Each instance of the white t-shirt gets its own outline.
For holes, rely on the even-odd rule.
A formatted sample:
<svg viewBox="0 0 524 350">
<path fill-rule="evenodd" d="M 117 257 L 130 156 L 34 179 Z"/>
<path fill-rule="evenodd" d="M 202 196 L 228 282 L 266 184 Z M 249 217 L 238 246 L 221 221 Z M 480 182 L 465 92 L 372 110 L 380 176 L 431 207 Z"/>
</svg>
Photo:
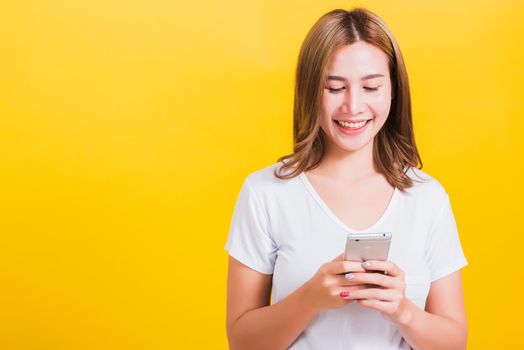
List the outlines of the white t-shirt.
<svg viewBox="0 0 524 350">
<path fill-rule="evenodd" d="M 267 167 L 251 173 L 244 180 L 233 213 L 226 248 L 230 255 L 252 269 L 265 274 L 272 274 L 272 304 L 277 303 L 309 280 L 322 265 L 344 252 L 347 233 L 378 232 L 392 232 L 392 237 L 388 259 L 398 265 L 405 273 L 406 296 L 423 310 L 431 282 L 443 277 L 467 265 L 461 246 L 453 213 L 447 193 L 438 181 L 419 169 L 410 167 L 408 174 L 416 182 L 404 194 L 396 187 L 387 208 L 378 221 L 366 230 L 355 230 L 348 227 L 330 210 L 317 193 L 303 172 L 295 178 L 282 180 L 275 177 L 272 171 L 282 163 L 275 163 Z M 329 309 L 318 313 L 289 349 L 298 350 L 323 349 L 337 350 L 358 349 L 411 349 L 394 324 L 383 317 L 380 312 L 352 303 L 337 309 Z"/>
</svg>

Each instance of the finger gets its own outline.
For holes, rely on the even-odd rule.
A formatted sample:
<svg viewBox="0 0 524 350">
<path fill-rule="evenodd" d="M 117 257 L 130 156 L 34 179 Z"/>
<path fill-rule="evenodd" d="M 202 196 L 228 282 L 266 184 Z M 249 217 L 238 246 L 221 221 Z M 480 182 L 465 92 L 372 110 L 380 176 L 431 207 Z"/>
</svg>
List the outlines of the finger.
<svg viewBox="0 0 524 350">
<path fill-rule="evenodd" d="M 343 274 L 349 272 L 364 272 L 366 271 L 362 266 L 360 262 L 343 260 L 341 261 L 335 261 L 330 263 L 329 266 L 329 271 L 334 274 Z"/>
<path fill-rule="evenodd" d="M 357 284 L 341 284 L 339 285 L 345 289 L 343 290 L 356 289 L 354 290 L 366 289 L 377 288 L 381 288 L 380 286 L 372 284 L 363 283 L 359 283 Z"/>
<path fill-rule="evenodd" d="M 370 285 L 362 284 L 359 285 L 347 286 L 342 287 L 337 289 L 337 293 L 341 291 L 349 291 L 347 292 L 353 291 L 367 289 L 371 288 L 370 287 Z"/>
<path fill-rule="evenodd" d="M 364 307 L 376 310 L 381 312 L 386 313 L 389 311 L 391 303 L 383 301 L 371 299 L 360 299 L 362 300 L 357 300 L 358 304 Z"/>
<path fill-rule="evenodd" d="M 387 275 L 395 277 L 402 276 L 403 272 L 396 264 L 390 261 L 369 260 L 362 263 L 363 268 L 367 270 L 378 271 L 383 271 Z"/>
<path fill-rule="evenodd" d="M 378 287 L 377 285 L 366 283 L 361 281 L 357 281 L 352 279 L 347 279 L 345 276 L 349 274 L 353 274 L 355 273 L 351 272 L 347 274 L 341 274 L 336 276 L 336 284 L 342 286 L 364 285 L 366 285 L 366 284 L 371 286 Z"/>
<path fill-rule="evenodd" d="M 344 253 L 342 253 L 336 257 L 330 261 L 333 261 L 331 262 L 336 261 L 343 261 L 344 259 Z"/>
<path fill-rule="evenodd" d="M 335 294 L 338 295 L 342 296 L 341 293 L 343 292 L 350 293 L 357 290 L 361 290 L 370 288 L 370 285 L 360 284 L 362 285 L 347 286 L 343 288 L 339 288 L 334 291 Z"/>
<path fill-rule="evenodd" d="M 349 282 L 356 283 L 365 283 L 379 286 L 385 288 L 397 288 L 398 282 L 394 277 L 372 272 L 367 272 L 365 273 L 349 273 L 344 276 L 344 279 Z"/>
<path fill-rule="evenodd" d="M 346 298 L 351 299 L 359 300 L 360 299 L 371 299 L 385 301 L 393 301 L 396 295 L 395 290 L 387 289 L 372 288 L 368 289 L 363 289 L 357 290 L 350 292 Z"/>
</svg>

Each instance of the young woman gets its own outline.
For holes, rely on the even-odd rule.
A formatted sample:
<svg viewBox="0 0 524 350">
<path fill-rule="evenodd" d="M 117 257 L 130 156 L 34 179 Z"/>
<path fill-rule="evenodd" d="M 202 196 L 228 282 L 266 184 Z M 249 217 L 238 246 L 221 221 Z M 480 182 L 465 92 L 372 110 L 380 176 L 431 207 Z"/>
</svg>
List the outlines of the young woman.
<svg viewBox="0 0 524 350">
<path fill-rule="evenodd" d="M 296 75 L 294 114 L 294 152 L 279 159 L 277 163 L 249 174 L 242 185 L 233 214 L 226 249 L 229 253 L 227 308 L 227 332 L 231 349 L 440 349 L 466 349 L 467 329 L 460 269 L 466 265 L 448 195 L 438 181 L 421 170 L 422 163 L 414 140 L 408 79 L 402 56 L 394 37 L 381 19 L 369 10 L 358 8 L 351 11 L 334 10 L 321 17 L 307 35 L 300 51 Z M 388 261 L 345 261 L 342 255 L 348 233 L 392 232 Z"/>
</svg>

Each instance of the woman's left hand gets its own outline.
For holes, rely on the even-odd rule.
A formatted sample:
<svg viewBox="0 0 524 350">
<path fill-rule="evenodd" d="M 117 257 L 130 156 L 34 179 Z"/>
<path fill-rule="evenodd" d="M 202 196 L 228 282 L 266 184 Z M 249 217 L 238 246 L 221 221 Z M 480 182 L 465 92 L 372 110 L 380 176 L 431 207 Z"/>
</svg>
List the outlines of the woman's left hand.
<svg viewBox="0 0 524 350">
<path fill-rule="evenodd" d="M 406 307 L 408 301 L 405 297 L 405 291 L 406 287 L 404 273 L 397 265 L 389 261 L 368 260 L 361 265 L 370 272 L 358 273 L 356 272 L 346 275 L 346 279 L 357 284 L 368 284 L 375 285 L 378 287 L 351 291 L 345 299 L 352 299 L 358 302 L 362 306 L 377 310 L 381 312 L 383 316 L 394 322 L 400 322 L 403 318 Z M 383 273 L 375 272 L 373 271 L 383 271 Z M 350 274 L 352 277 L 348 278 Z"/>
</svg>

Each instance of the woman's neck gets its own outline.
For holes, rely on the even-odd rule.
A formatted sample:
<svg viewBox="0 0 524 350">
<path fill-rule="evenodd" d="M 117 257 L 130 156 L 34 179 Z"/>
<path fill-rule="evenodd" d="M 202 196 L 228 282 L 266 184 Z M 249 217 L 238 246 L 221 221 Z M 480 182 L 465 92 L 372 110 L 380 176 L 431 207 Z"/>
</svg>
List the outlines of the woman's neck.
<svg viewBox="0 0 524 350">
<path fill-rule="evenodd" d="M 375 168 L 373 160 L 373 139 L 367 145 L 356 151 L 348 151 L 340 148 L 336 145 L 327 145 L 326 151 L 320 165 L 315 169 L 315 173 L 318 175 L 324 176 L 341 180 L 347 183 L 356 182 L 361 180 L 378 174 Z"/>
</svg>

